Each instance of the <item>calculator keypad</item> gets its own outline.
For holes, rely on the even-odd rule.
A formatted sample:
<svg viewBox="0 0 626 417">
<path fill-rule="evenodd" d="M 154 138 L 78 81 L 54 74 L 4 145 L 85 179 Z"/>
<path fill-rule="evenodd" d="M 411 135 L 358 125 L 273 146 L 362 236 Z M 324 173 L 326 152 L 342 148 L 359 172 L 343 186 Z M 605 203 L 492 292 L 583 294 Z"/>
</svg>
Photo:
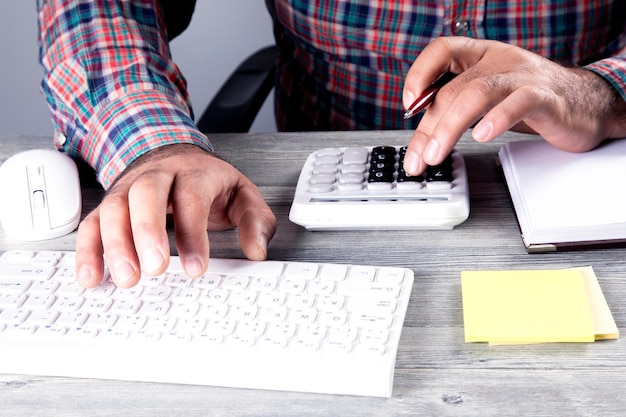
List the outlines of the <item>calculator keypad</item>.
<svg viewBox="0 0 626 417">
<path fill-rule="evenodd" d="M 361 147 L 347 148 L 343 150 L 336 148 L 327 148 L 317 151 L 309 182 L 308 191 L 312 193 L 329 193 L 333 191 L 360 191 L 366 189 L 372 191 L 385 191 L 394 189 L 415 191 L 425 188 L 435 190 L 447 190 L 452 188 L 453 174 L 452 156 L 450 155 L 440 164 L 436 166 L 429 166 L 423 175 L 413 176 L 407 174 L 403 167 L 407 147 L 377 146 L 370 150 Z"/>
</svg>

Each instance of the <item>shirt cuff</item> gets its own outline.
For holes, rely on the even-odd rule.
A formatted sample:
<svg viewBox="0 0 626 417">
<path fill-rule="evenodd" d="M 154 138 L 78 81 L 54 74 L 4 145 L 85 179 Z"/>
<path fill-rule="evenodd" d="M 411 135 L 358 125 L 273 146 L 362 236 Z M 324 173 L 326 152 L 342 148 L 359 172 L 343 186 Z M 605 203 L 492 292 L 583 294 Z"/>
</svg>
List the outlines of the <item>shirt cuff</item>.
<svg viewBox="0 0 626 417">
<path fill-rule="evenodd" d="M 606 58 L 585 66 L 585 68 L 594 72 L 606 79 L 618 92 L 623 99 L 626 100 L 626 57 L 616 56 L 617 57 Z"/>
<path fill-rule="evenodd" d="M 81 135 L 78 131 L 62 133 L 56 137 L 64 139 L 55 143 L 58 147 L 71 154 L 79 156 L 97 171 L 98 180 L 107 190 L 132 161 L 151 150 L 173 144 L 191 144 L 196 145 L 209 152 L 213 152 L 213 148 L 207 137 L 198 130 L 186 108 L 178 107 L 167 94 L 157 90 L 143 90 L 129 93 L 120 98 L 111 100 L 100 108 L 98 112 L 93 116 L 95 121 L 85 132 L 86 138 L 71 137 Z"/>
</svg>

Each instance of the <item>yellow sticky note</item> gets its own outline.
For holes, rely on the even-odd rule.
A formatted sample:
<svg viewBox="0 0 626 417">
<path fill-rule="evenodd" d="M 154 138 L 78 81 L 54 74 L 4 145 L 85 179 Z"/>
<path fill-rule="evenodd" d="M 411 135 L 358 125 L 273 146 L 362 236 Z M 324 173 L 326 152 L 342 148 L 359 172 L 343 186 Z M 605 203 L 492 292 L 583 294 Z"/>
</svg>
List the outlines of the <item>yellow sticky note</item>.
<svg viewBox="0 0 626 417">
<path fill-rule="evenodd" d="M 584 279 L 587 295 L 590 305 L 591 313 L 595 335 L 595 340 L 617 339 L 619 336 L 619 332 L 596 276 L 591 266 L 579 268 Z"/>
<path fill-rule="evenodd" d="M 562 342 L 593 342 L 595 338 L 594 326 L 585 282 L 582 272 L 576 269 L 559 270 L 497 271 L 465 271 L 461 273 L 465 336 L 466 342 L 488 342 L 496 344 Z"/>
</svg>

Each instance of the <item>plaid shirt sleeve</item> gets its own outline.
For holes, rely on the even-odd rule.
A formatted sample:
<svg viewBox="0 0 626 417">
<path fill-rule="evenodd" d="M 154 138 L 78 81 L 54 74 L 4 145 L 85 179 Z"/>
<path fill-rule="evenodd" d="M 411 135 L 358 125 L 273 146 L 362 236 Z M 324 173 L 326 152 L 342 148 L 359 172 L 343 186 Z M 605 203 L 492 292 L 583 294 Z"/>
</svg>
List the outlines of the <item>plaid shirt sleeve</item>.
<svg viewBox="0 0 626 417">
<path fill-rule="evenodd" d="M 148 151 L 165 145 L 185 143 L 197 145 L 211 152 L 212 146 L 206 136 L 199 132 L 193 121 L 193 115 L 183 76 L 171 59 L 164 20 L 157 0 L 136 0 L 132 1 L 112 0 L 38 0 L 39 55 L 44 71 L 42 90 L 47 100 L 56 129 L 55 145 L 69 154 L 82 158 L 94 168 L 102 185 L 107 189 L 127 166 L 138 157 Z"/>
<path fill-rule="evenodd" d="M 626 50 L 609 58 L 603 59 L 586 66 L 586 68 L 591 70 L 604 77 L 618 92 L 623 99 L 626 100 Z"/>
</svg>

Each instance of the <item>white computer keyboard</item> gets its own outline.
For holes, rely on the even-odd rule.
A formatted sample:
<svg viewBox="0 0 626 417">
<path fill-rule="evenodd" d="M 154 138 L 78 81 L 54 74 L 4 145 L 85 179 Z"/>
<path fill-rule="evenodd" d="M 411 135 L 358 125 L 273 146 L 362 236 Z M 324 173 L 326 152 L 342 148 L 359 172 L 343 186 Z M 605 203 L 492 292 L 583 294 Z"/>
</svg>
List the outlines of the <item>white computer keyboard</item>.
<svg viewBox="0 0 626 417">
<path fill-rule="evenodd" d="M 256 262 L 231 259 L 211 259 L 207 275 L 192 280 L 183 273 L 179 258 L 173 257 L 168 272 L 158 277 L 143 276 L 139 285 L 131 289 L 118 288 L 108 280 L 94 289 L 83 289 L 74 282 L 74 252 L 16 251 L 0 254 L 0 372 L 188 384 L 386 397 L 391 397 L 396 354 L 414 278 L 411 270 L 405 268 L 275 261 Z"/>
<path fill-rule="evenodd" d="M 289 216 L 290 220 L 310 230 L 359 230 L 382 229 L 394 230 L 409 229 L 451 229 L 467 219 L 470 211 L 468 182 L 464 159 L 455 149 L 442 164 L 428 168 L 424 174 L 419 176 L 408 176 L 402 168 L 406 147 L 396 146 L 324 148 L 310 154 L 301 170 Z"/>
</svg>

